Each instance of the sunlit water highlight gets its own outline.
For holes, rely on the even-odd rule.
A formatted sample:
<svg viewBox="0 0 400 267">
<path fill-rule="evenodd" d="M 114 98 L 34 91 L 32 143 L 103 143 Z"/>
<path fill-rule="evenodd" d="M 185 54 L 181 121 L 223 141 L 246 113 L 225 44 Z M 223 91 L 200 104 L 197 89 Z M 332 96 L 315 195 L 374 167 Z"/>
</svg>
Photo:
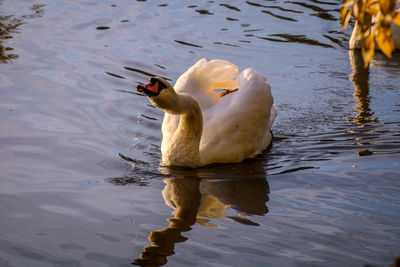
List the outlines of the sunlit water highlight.
<svg viewBox="0 0 400 267">
<path fill-rule="evenodd" d="M 397 52 L 390 61 L 378 52 L 369 69 L 362 69 L 359 53 L 347 51 L 348 34 L 343 33 L 338 22 L 339 1 L 178 1 L 172 2 L 134 1 L 44 1 L 38 2 L 5 0 L 0 3 L 0 266 L 129 266 L 133 263 L 178 266 L 388 266 L 400 252 L 400 56 Z M 151 75 L 159 75 L 173 82 L 189 67 L 202 57 L 227 59 L 242 68 L 253 67 L 269 79 L 278 111 L 272 147 L 257 158 L 238 164 L 213 166 L 194 170 L 159 167 L 162 112 L 150 105 L 146 98 L 135 92 L 136 83 L 145 83 Z"/>
</svg>

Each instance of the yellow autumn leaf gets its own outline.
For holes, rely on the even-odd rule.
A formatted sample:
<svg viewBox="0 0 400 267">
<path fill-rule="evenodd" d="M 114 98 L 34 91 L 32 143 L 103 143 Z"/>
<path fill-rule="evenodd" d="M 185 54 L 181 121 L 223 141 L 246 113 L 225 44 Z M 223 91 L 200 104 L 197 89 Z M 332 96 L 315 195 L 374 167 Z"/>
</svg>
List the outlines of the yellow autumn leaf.
<svg viewBox="0 0 400 267">
<path fill-rule="evenodd" d="M 393 16 L 392 17 L 392 21 L 398 25 L 400 26 L 400 12 L 395 12 Z"/>
<path fill-rule="evenodd" d="M 364 9 L 365 11 L 364 1 L 360 0 L 358 1 L 357 1 L 353 7 L 353 13 L 356 19 L 361 25 L 364 24 Z"/>
<path fill-rule="evenodd" d="M 380 49 L 387 57 L 391 58 L 392 51 L 394 50 L 394 43 L 391 31 L 390 23 L 388 27 L 380 27 L 378 33 L 377 39 L 378 45 Z"/>
<path fill-rule="evenodd" d="M 367 11 L 372 17 L 377 16 L 380 11 L 380 7 L 378 2 L 374 2 L 370 1 L 372 2 L 368 4 L 367 5 L 366 13 Z"/>
<path fill-rule="evenodd" d="M 367 0 L 366 3 L 367 8 L 368 7 L 372 5 L 378 5 L 379 7 L 379 0 Z"/>
<path fill-rule="evenodd" d="M 385 15 L 389 14 L 393 12 L 396 4 L 396 0 L 379 0 L 380 8 L 382 13 Z"/>
<path fill-rule="evenodd" d="M 350 8 L 353 4 L 353 0 L 347 0 L 343 1 L 343 2 L 341 6 L 342 7 L 346 9 L 350 9 Z"/>
<path fill-rule="evenodd" d="M 345 0 L 341 6 L 340 11 L 340 22 L 344 30 L 346 28 L 351 17 L 351 10 L 350 8 L 353 4 L 353 0 Z"/>
<path fill-rule="evenodd" d="M 341 19 L 341 24 L 343 29 L 346 29 L 349 21 L 351 17 L 351 11 L 347 9 L 343 9 L 343 12 L 341 8 L 340 21 Z"/>
<path fill-rule="evenodd" d="M 363 59 L 365 68 L 368 67 L 369 63 L 372 59 L 374 55 L 375 45 L 374 37 L 372 34 L 365 38 L 365 39 L 361 49 Z"/>
</svg>

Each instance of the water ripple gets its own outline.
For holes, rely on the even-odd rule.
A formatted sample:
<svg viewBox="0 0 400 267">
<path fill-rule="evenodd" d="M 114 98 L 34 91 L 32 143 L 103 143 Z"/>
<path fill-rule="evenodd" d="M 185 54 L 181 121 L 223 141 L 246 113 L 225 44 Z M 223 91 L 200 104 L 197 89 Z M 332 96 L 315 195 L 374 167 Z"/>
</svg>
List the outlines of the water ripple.
<svg viewBox="0 0 400 267">
<path fill-rule="evenodd" d="M 333 46 L 328 44 L 322 43 L 316 40 L 310 39 L 305 36 L 306 35 L 301 35 L 281 34 L 270 34 L 271 37 L 265 37 L 257 36 L 257 38 L 270 41 L 277 42 L 281 42 L 298 43 L 310 45 L 314 46 L 318 46 L 326 48 L 333 48 Z M 283 39 L 270 38 L 273 37 L 278 37 Z"/>
</svg>

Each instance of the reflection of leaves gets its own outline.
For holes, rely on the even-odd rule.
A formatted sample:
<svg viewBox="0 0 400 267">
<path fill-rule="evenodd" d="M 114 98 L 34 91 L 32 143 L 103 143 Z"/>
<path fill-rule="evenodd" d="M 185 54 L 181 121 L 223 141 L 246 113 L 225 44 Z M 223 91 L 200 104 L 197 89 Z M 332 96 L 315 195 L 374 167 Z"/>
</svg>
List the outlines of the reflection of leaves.
<svg viewBox="0 0 400 267">
<path fill-rule="evenodd" d="M 13 49 L 12 47 L 8 47 L 3 45 L 3 40 L 9 39 L 13 38 L 11 34 L 17 32 L 17 28 L 24 23 L 20 20 L 12 16 L 0 16 L 0 63 L 6 63 L 9 61 L 18 57 L 16 54 L 9 53 L 9 51 L 12 51 Z"/>
<path fill-rule="evenodd" d="M 394 49 L 394 43 L 391 31 L 391 24 L 392 22 L 400 25 L 400 12 L 396 11 L 396 0 L 344 0 L 340 10 L 340 21 L 343 28 L 346 28 L 350 19 L 351 15 L 355 18 L 359 26 L 357 36 L 364 39 L 362 46 L 362 53 L 365 67 L 367 67 L 374 54 L 375 44 L 375 40 L 376 40 L 380 49 L 387 57 L 391 58 L 391 55 Z"/>
<path fill-rule="evenodd" d="M 26 18 L 35 18 L 42 17 L 42 16 L 44 13 L 44 4 L 34 4 L 30 9 L 35 12 L 32 14 L 24 15 L 21 17 Z"/>
<path fill-rule="evenodd" d="M 13 59 L 18 58 L 18 55 L 9 52 L 15 49 L 3 45 L 4 40 L 13 38 L 12 34 L 18 32 L 18 28 L 25 23 L 21 18 L 34 18 L 41 17 L 44 13 L 44 5 L 40 4 L 34 4 L 30 9 L 34 12 L 33 14 L 23 15 L 20 19 L 12 15 L 4 16 L 0 16 L 0 63 L 6 63 Z"/>
</svg>

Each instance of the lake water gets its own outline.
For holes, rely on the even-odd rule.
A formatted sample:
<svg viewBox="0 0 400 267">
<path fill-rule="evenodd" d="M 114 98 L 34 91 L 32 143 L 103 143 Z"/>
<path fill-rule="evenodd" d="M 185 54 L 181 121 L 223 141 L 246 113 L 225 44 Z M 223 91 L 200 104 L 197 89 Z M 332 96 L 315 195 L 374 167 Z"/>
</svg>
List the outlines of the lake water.
<svg viewBox="0 0 400 267">
<path fill-rule="evenodd" d="M 395 54 L 391 60 L 378 52 L 369 69 L 363 69 L 359 53 L 347 51 L 351 29 L 343 33 L 338 20 L 339 0 L 166 1 L 116 1 L 94 0 L 60 1 L 2 0 L 0 8 L 0 266 L 129 266 L 133 263 L 144 266 L 336 266 L 388 266 L 400 253 L 400 53 Z M 136 93 L 136 84 L 147 81 L 151 75 L 163 76 L 174 82 L 186 69 L 203 57 L 209 59 L 219 58 L 231 61 L 243 69 L 251 66 L 265 75 L 270 82 L 278 114 L 274 127 L 274 140 L 271 148 L 255 159 L 238 164 L 219 165 L 193 170 L 159 167 L 162 112 L 152 107 L 146 98 Z"/>
</svg>

